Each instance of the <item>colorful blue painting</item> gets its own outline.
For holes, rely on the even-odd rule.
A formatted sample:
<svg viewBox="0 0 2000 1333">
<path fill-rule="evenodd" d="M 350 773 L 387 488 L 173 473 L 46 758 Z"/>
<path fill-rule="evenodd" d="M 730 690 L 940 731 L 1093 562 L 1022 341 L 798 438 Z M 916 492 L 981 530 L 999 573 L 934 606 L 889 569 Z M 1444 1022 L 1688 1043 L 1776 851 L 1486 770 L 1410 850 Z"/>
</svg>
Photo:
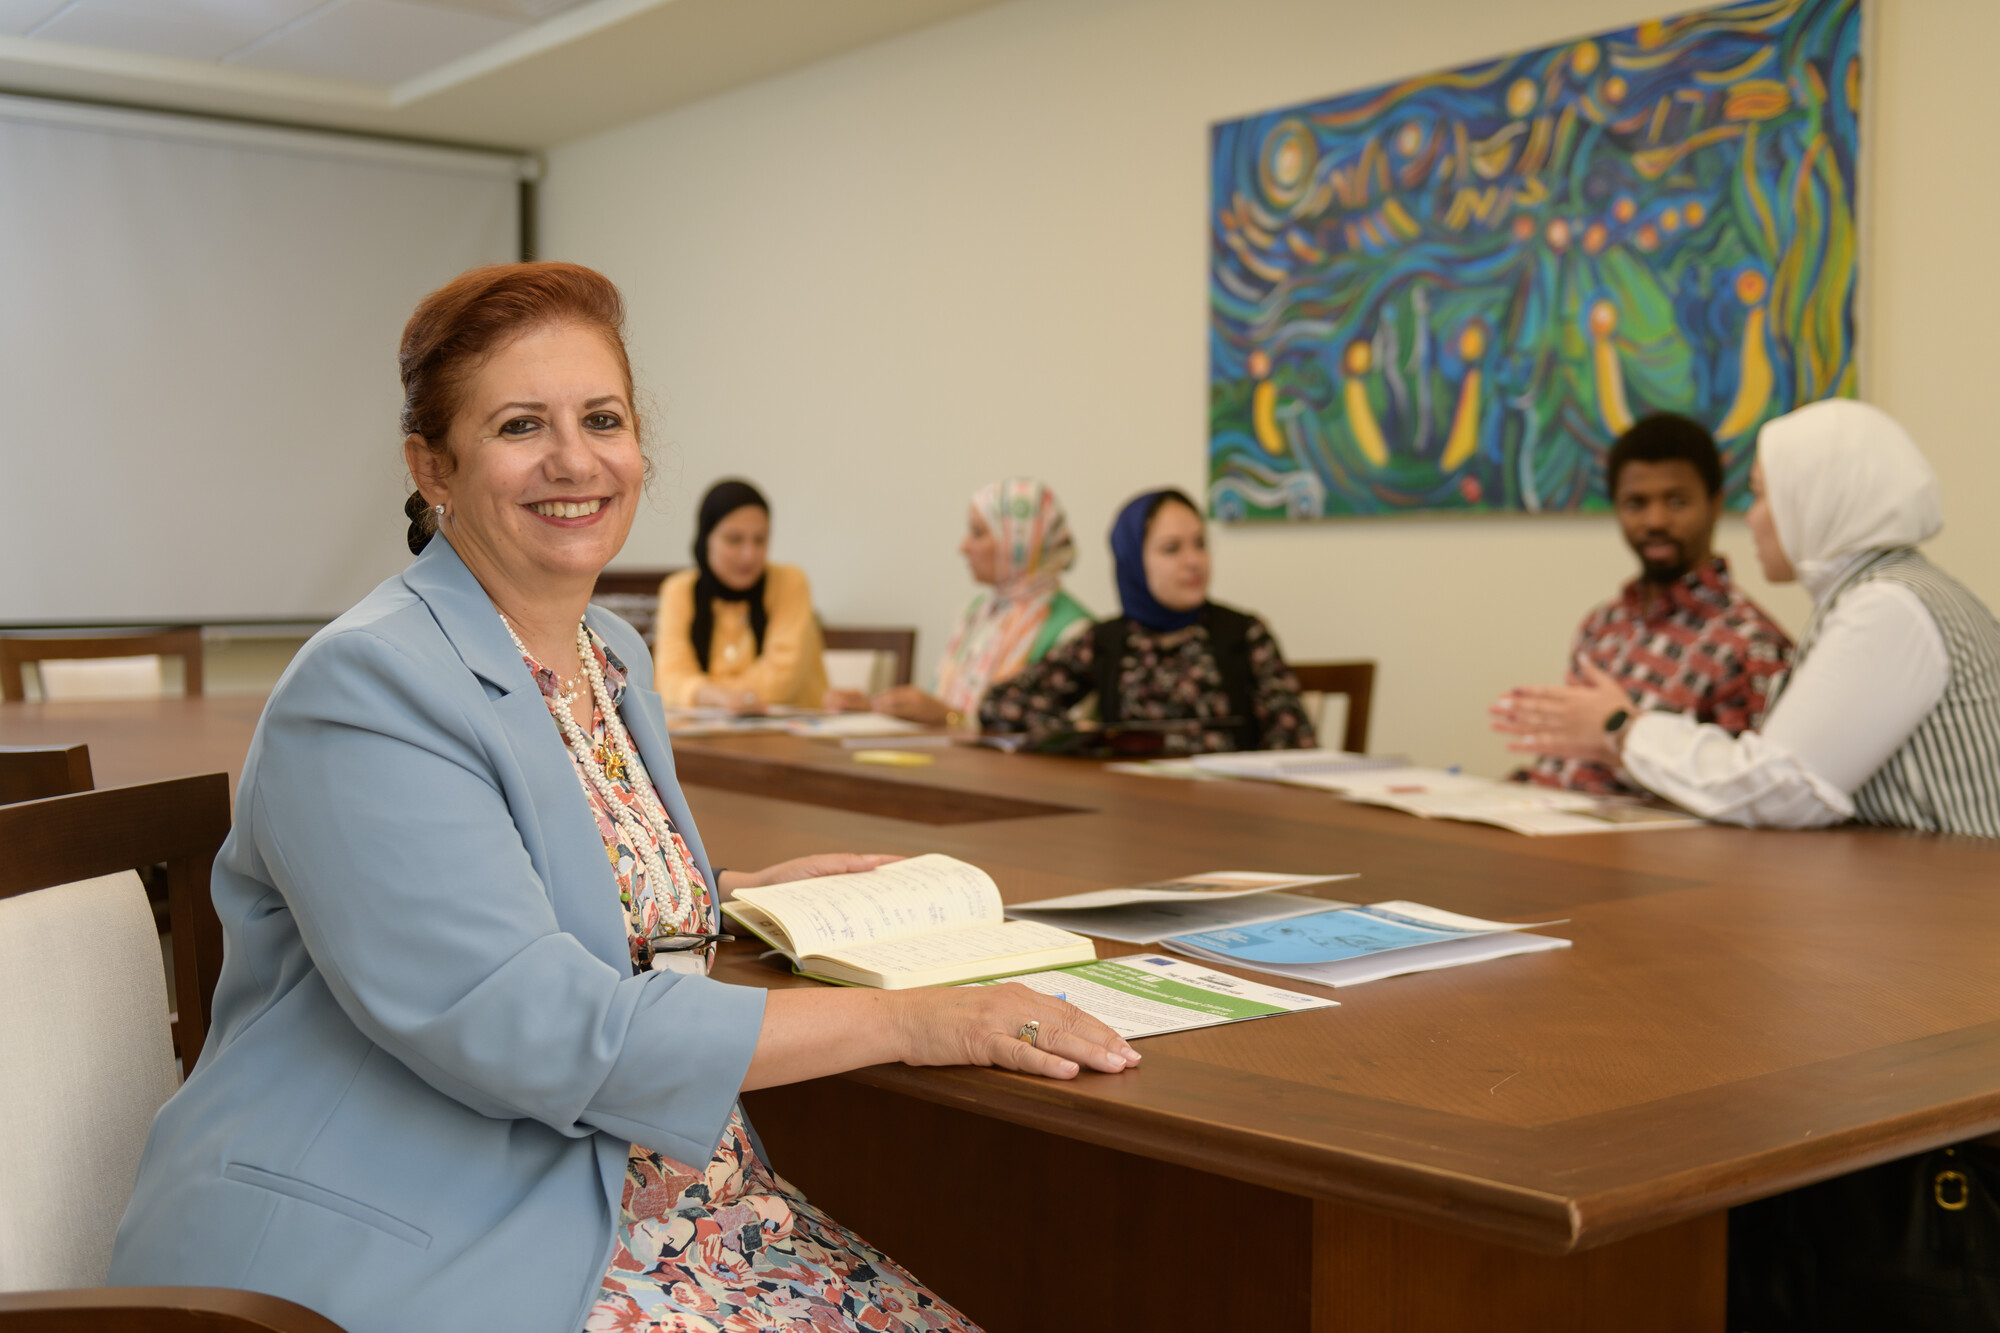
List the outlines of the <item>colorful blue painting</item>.
<svg viewBox="0 0 2000 1333">
<path fill-rule="evenodd" d="M 1856 194 L 1861 68 L 1861 0 L 1753 0 L 1218 125 L 1212 130 L 1210 512 L 1227 520 L 1310 519 L 1421 510 L 1550 512 L 1607 509 L 1602 464 L 1611 442 L 1639 415 L 1673 410 L 1708 424 L 1723 447 L 1731 504 L 1742 507 L 1757 426 L 1799 404 L 1855 393 Z"/>
</svg>

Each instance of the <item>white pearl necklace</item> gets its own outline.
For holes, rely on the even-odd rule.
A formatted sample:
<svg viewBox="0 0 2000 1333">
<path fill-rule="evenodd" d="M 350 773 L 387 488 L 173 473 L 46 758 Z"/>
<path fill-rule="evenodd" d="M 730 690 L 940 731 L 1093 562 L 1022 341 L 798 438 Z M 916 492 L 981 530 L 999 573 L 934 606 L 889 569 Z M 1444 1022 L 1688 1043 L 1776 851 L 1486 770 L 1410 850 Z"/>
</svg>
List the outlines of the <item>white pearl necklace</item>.
<svg viewBox="0 0 2000 1333">
<path fill-rule="evenodd" d="M 657 905 L 665 936 L 680 934 L 679 922 L 692 912 L 697 874 L 673 833 L 673 825 L 650 782 L 638 780 L 643 766 L 613 704 L 584 620 L 579 621 L 576 642 L 584 677 L 590 685 L 592 700 L 605 719 L 608 740 L 624 762 L 641 809 L 657 836 L 648 838 L 597 758 L 594 746 L 570 713 L 578 687 L 559 697 L 560 708 L 552 710 L 570 753 L 576 757 L 579 776 L 587 795 L 594 786 L 623 838 L 645 867 L 648 894 Z M 644 926 L 642 907 L 634 894 L 628 905 L 628 921 L 633 937 L 645 941 L 649 955 L 652 943 Z M 534 658 L 503 612 L 502 622 L 523 658 Z"/>
</svg>

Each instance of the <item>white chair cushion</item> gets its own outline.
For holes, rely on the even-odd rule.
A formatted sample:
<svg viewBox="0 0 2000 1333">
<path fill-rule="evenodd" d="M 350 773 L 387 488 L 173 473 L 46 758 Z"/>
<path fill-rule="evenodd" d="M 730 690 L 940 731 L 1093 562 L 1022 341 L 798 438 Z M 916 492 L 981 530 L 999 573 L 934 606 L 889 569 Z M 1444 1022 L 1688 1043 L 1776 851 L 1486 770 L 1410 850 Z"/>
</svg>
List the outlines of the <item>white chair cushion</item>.
<svg viewBox="0 0 2000 1333">
<path fill-rule="evenodd" d="M 157 654 L 140 656 L 88 659 L 54 659 L 35 663 L 43 698 L 50 700 L 113 698 L 159 698 L 165 693 L 163 661 Z"/>
<path fill-rule="evenodd" d="M 0 900 L 0 1142 L 0 1291 L 97 1286 L 106 1280 L 114 1232 L 130 1197 L 151 1118 L 179 1083 L 161 977 L 161 955 L 153 917 L 137 874 L 129 871 Z"/>
<path fill-rule="evenodd" d="M 894 671 L 894 654 L 868 649 L 828 649 L 823 651 L 824 666 L 830 688 L 858 691 L 871 696 L 888 685 Z"/>
</svg>

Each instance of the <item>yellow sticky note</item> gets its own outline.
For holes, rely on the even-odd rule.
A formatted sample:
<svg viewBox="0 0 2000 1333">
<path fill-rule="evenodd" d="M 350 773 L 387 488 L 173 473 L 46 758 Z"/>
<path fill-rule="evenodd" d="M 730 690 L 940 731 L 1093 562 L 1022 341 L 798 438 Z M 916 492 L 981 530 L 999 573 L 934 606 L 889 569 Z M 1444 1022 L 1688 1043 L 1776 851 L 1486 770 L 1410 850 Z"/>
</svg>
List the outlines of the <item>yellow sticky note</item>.
<svg viewBox="0 0 2000 1333">
<path fill-rule="evenodd" d="M 930 754 L 917 751 L 892 749 L 861 749 L 853 752 L 853 759 L 857 762 L 891 766 L 910 767 L 928 766 L 934 762 L 934 757 Z"/>
</svg>

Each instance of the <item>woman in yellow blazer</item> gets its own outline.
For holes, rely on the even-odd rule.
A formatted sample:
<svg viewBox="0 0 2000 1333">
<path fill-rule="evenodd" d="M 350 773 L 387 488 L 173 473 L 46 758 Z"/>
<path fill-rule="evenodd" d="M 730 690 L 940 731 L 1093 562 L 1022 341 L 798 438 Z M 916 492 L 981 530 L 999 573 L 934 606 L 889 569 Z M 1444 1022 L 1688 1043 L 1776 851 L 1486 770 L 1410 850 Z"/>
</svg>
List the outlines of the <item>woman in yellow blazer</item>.
<svg viewBox="0 0 2000 1333">
<path fill-rule="evenodd" d="M 828 691 L 821 637 L 805 572 L 793 566 L 768 563 L 769 509 L 765 497 L 748 482 L 727 479 L 712 486 L 701 502 L 693 551 L 697 567 L 671 575 L 661 586 L 654 655 L 657 687 L 669 707 L 716 707 L 753 712 L 771 705 L 821 706 Z"/>
</svg>

